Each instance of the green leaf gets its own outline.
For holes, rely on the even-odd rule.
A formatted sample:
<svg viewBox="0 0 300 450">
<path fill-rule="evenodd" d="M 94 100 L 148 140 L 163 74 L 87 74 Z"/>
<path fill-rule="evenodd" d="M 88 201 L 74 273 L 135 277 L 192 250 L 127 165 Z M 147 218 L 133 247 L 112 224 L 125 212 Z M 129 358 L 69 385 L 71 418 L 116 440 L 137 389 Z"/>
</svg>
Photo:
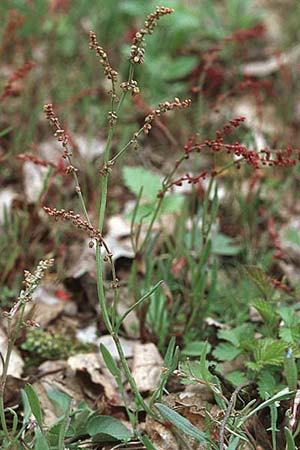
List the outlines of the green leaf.
<svg viewBox="0 0 300 450">
<path fill-rule="evenodd" d="M 276 313 L 272 304 L 271 304 L 265 300 L 260 298 L 257 299 L 256 299 L 252 302 L 252 306 L 258 311 L 262 318 L 264 322 L 265 322 L 269 324 L 275 323 L 273 322 L 276 321 Z"/>
<path fill-rule="evenodd" d="M 250 266 L 243 266 L 243 270 L 245 274 L 257 287 L 263 296 L 266 300 L 270 300 L 272 296 L 274 291 L 274 287 L 271 281 L 271 280 L 264 271 L 260 268 L 256 266 L 252 266 L 248 265 Z"/>
<path fill-rule="evenodd" d="M 34 416 L 41 430 L 43 429 L 43 416 L 41 406 L 39 400 L 39 399 L 31 384 L 26 384 L 24 390 L 27 396 L 28 400 L 32 413 Z"/>
<path fill-rule="evenodd" d="M 293 435 L 289 428 L 285 427 L 284 430 L 284 432 L 286 440 L 286 445 L 287 443 L 286 449 L 289 450 L 296 450 L 296 447 Z"/>
<path fill-rule="evenodd" d="M 268 365 L 274 365 L 278 366 L 283 364 L 284 359 L 285 355 L 286 343 L 280 340 L 274 340 L 270 338 L 266 338 L 258 340 L 257 344 L 254 348 L 254 353 L 255 363 L 258 369 L 259 370 Z M 245 363 L 249 367 L 254 369 L 254 367 L 251 367 L 251 363 Z"/>
<path fill-rule="evenodd" d="M 8 126 L 10 127 L 7 127 L 4 129 L 0 131 L 0 138 L 4 137 L 7 134 L 11 131 L 12 131 L 14 127 L 12 126 Z"/>
<path fill-rule="evenodd" d="M 288 242 L 294 246 L 300 246 L 300 232 L 299 228 L 286 228 L 284 231 L 283 236 Z"/>
<path fill-rule="evenodd" d="M 231 361 L 236 358 L 236 357 L 242 353 L 242 350 L 236 347 L 229 343 L 221 343 L 214 349 L 213 353 L 214 357 L 221 361 Z"/>
<path fill-rule="evenodd" d="M 290 306 L 282 306 L 278 308 L 278 313 L 284 322 L 287 327 L 292 327 L 299 324 L 300 322 L 299 318 L 295 310 Z"/>
<path fill-rule="evenodd" d="M 228 330 L 226 329 L 222 330 L 222 329 L 218 331 L 218 335 L 219 339 L 225 340 L 231 342 L 233 345 L 238 346 L 240 343 L 240 334 L 238 329 L 236 328 L 235 328 Z"/>
<path fill-rule="evenodd" d="M 60 415 L 64 414 L 69 410 L 71 399 L 68 395 L 59 391 L 53 390 L 49 390 L 48 389 L 47 394 L 48 397 L 57 409 L 57 413 Z"/>
<path fill-rule="evenodd" d="M 288 349 L 285 356 L 284 363 L 284 369 L 285 375 L 289 389 L 294 391 L 297 387 L 298 377 L 298 371 L 293 352 L 292 348 L 288 348 Z"/>
<path fill-rule="evenodd" d="M 161 67 L 160 75 L 164 81 L 168 81 L 184 77 L 190 73 L 193 69 L 197 63 L 197 57 L 192 56 L 178 57 L 176 59 L 172 59 L 168 57 L 161 57 L 161 62 L 160 69 Z"/>
<path fill-rule="evenodd" d="M 285 341 L 287 343 L 293 343 L 298 344 L 300 337 L 300 331 L 299 327 L 293 327 L 289 328 L 287 327 L 283 327 L 279 329 L 279 337 Z"/>
<path fill-rule="evenodd" d="M 113 376 L 119 379 L 121 379 L 121 373 L 114 359 L 111 355 L 107 348 L 101 343 L 100 346 L 100 350 L 103 358 L 108 369 Z"/>
<path fill-rule="evenodd" d="M 184 195 L 174 194 L 170 194 L 165 196 L 162 203 L 161 208 L 161 212 L 162 214 L 169 213 L 169 214 L 176 213 L 180 212 L 183 205 L 184 199 Z"/>
<path fill-rule="evenodd" d="M 205 433 L 204 433 L 193 425 L 185 418 L 164 404 L 156 403 L 155 406 L 158 410 L 164 419 L 165 419 L 173 425 L 174 425 L 181 431 L 192 437 L 196 440 L 202 444 L 206 444 L 209 443 L 209 440 Z"/>
<path fill-rule="evenodd" d="M 281 389 L 281 387 L 278 383 L 274 377 L 270 372 L 265 370 L 260 373 L 259 378 L 257 383 L 258 387 L 258 391 L 260 396 L 263 400 L 266 400 L 276 393 Z"/>
<path fill-rule="evenodd" d="M 200 364 L 199 364 L 201 379 L 202 379 L 206 382 L 210 382 L 212 376 L 209 370 L 209 364 L 206 357 L 209 352 L 208 348 L 208 344 L 206 341 L 206 345 L 203 346 L 202 352 L 200 358 Z"/>
<path fill-rule="evenodd" d="M 202 352 L 204 347 L 206 346 L 206 349 L 208 353 L 211 351 L 211 345 L 204 341 L 192 341 L 188 343 L 187 343 L 183 349 L 181 353 L 184 355 L 191 356 L 200 356 Z"/>
<path fill-rule="evenodd" d="M 157 449 L 152 443 L 149 438 L 145 435 L 143 435 L 139 437 L 144 446 L 145 446 L 146 450 L 157 450 Z"/>
<path fill-rule="evenodd" d="M 156 200 L 158 193 L 162 187 L 161 177 L 154 172 L 149 170 L 147 170 L 142 167 L 133 167 L 125 166 L 122 171 L 125 185 L 131 192 L 138 196 L 142 187 L 143 187 L 143 191 L 142 196 L 148 200 L 152 201 Z"/>
<path fill-rule="evenodd" d="M 50 450 L 50 448 L 45 437 L 41 432 L 39 428 L 36 428 L 35 431 L 35 438 L 36 436 L 35 445 L 35 450 Z"/>
<path fill-rule="evenodd" d="M 97 437 L 97 439 L 102 440 L 102 438 L 106 439 L 109 437 L 120 441 L 125 440 L 131 439 L 133 433 L 118 420 L 112 417 L 108 416 L 93 416 L 88 422 L 87 426 L 87 430 L 88 434 L 92 437 Z"/>
<path fill-rule="evenodd" d="M 220 233 L 218 233 L 213 235 L 212 242 L 212 253 L 219 255 L 230 256 L 237 255 L 241 250 L 241 246 L 235 244 L 232 238 Z"/>
<path fill-rule="evenodd" d="M 247 378 L 243 372 L 239 371 L 234 371 L 225 376 L 227 377 L 226 378 L 233 386 L 238 387 L 243 384 L 247 382 Z"/>
</svg>

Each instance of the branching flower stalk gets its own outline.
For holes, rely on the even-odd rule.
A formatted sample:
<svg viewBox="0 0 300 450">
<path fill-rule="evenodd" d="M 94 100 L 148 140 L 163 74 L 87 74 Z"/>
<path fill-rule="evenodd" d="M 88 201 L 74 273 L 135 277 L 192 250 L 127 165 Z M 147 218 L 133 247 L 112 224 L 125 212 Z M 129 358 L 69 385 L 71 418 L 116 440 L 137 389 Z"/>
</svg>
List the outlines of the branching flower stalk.
<svg viewBox="0 0 300 450">
<path fill-rule="evenodd" d="M 24 276 L 25 289 L 21 290 L 18 299 L 9 312 L 3 314 L 8 322 L 8 336 L 7 349 L 5 357 L 1 359 L 2 365 L 3 365 L 0 380 L 0 416 L 2 428 L 7 441 L 10 442 L 10 438 L 5 416 L 4 401 L 4 395 L 8 373 L 9 365 L 11 356 L 15 343 L 19 336 L 21 328 L 25 325 L 30 326 L 37 324 L 31 323 L 24 324 L 24 314 L 26 305 L 32 301 L 32 295 L 40 283 L 45 274 L 45 272 L 51 268 L 54 262 L 55 261 L 52 259 L 40 261 L 34 273 L 32 275 L 29 271 L 25 271 Z M 15 324 L 13 323 L 15 318 L 16 320 Z"/>
<path fill-rule="evenodd" d="M 117 333 L 116 310 L 110 316 L 105 297 L 103 278 L 103 262 L 101 252 L 101 245 L 105 245 L 102 235 L 106 208 L 108 183 L 109 175 L 111 168 L 116 161 L 132 144 L 136 144 L 139 136 L 143 133 L 148 134 L 153 120 L 162 113 L 178 107 L 187 107 L 190 103 L 189 99 L 182 102 L 178 99 L 171 103 L 166 102 L 159 105 L 158 109 L 154 110 L 152 116 L 147 116 L 144 126 L 134 134 L 133 138 L 120 150 L 114 158 L 110 160 L 111 145 L 115 127 L 121 107 L 128 92 L 134 95 L 140 92 L 137 84 L 133 79 L 135 65 L 143 62 L 144 48 L 145 44 L 144 37 L 152 33 L 160 17 L 173 12 L 170 8 L 157 7 L 155 12 L 148 16 L 143 29 L 136 33 L 131 49 L 129 73 L 127 82 L 121 84 L 122 94 L 119 100 L 116 94 L 117 73 L 111 66 L 107 55 L 103 48 L 99 46 L 94 32 L 90 32 L 90 49 L 95 50 L 103 67 L 106 78 L 110 80 L 112 87 L 110 92 L 111 98 L 111 110 L 109 114 L 109 129 L 104 154 L 103 166 L 100 172 L 101 180 L 101 192 L 97 228 L 92 227 L 82 194 L 77 175 L 77 169 L 73 166 L 71 158 L 72 154 L 68 147 L 68 138 L 55 115 L 51 104 L 45 106 L 46 115 L 51 124 L 55 135 L 64 147 L 64 157 L 68 163 L 67 172 L 73 175 L 76 191 L 79 197 L 82 209 L 85 217 L 85 221 L 69 212 L 46 209 L 47 213 L 56 217 L 60 217 L 66 220 L 71 220 L 74 225 L 87 230 L 96 243 L 97 289 L 102 316 L 107 329 L 113 338 L 118 351 L 123 369 L 137 401 L 142 408 L 149 414 L 156 416 L 144 400 L 139 392 L 128 365 Z M 114 306 L 116 302 L 118 282 L 111 254 L 106 250 L 112 267 L 114 294 Z"/>
</svg>

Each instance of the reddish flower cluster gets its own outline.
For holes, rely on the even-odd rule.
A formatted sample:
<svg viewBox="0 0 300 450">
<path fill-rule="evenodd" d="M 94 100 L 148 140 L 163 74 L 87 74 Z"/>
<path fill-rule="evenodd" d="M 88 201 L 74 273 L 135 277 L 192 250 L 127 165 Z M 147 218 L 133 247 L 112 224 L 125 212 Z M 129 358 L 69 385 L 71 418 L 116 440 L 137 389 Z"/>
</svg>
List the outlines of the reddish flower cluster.
<svg viewBox="0 0 300 450">
<path fill-rule="evenodd" d="M 257 104 L 260 109 L 262 101 L 262 92 L 264 91 L 270 97 L 274 96 L 272 89 L 272 85 L 270 81 L 266 80 L 254 80 L 247 76 L 245 79 L 238 83 L 230 89 L 223 93 L 221 93 L 211 107 L 213 109 L 217 109 L 220 104 L 228 97 L 235 96 L 241 92 L 247 90 L 251 90 L 256 100 Z"/>
<path fill-rule="evenodd" d="M 25 18 L 25 16 L 21 15 L 17 10 L 13 9 L 10 9 L 8 15 L 8 20 L 4 30 L 1 44 L 2 50 L 3 51 L 7 44 L 12 42 L 15 38 L 16 30 L 21 27 L 24 22 Z"/>
<path fill-rule="evenodd" d="M 231 34 L 228 36 L 224 38 L 224 42 L 233 42 L 244 43 L 244 42 L 255 38 L 260 37 L 265 33 L 266 29 L 265 24 L 261 23 L 253 27 L 244 29 L 240 29 L 236 30 Z"/>
<path fill-rule="evenodd" d="M 205 180 L 207 175 L 207 171 L 204 171 L 199 174 L 195 176 L 193 176 L 188 173 L 173 181 L 172 181 L 164 187 L 164 190 L 160 191 L 159 192 L 157 196 L 158 198 L 162 198 L 168 189 L 169 190 L 171 187 L 176 186 L 182 186 L 183 183 L 186 182 L 189 184 L 198 184 L 201 180 Z"/>
<path fill-rule="evenodd" d="M 100 62 L 103 67 L 105 75 L 108 79 L 113 81 L 114 82 L 118 81 L 117 80 L 118 73 L 111 67 L 107 54 L 102 47 L 98 44 L 97 40 L 96 35 L 94 32 L 90 31 L 90 39 L 89 48 L 95 50 L 97 55 L 98 55 Z"/>
<path fill-rule="evenodd" d="M 216 136 L 218 139 L 225 135 L 229 135 L 233 130 L 235 128 L 239 127 L 246 119 L 245 117 L 241 116 L 231 120 L 226 124 L 224 126 L 222 130 L 217 130 L 216 132 Z"/>
<path fill-rule="evenodd" d="M 65 167 L 62 161 L 55 164 L 54 162 L 44 160 L 35 155 L 29 154 L 20 154 L 15 157 L 23 161 L 29 161 L 37 165 L 44 167 L 51 167 L 55 169 L 55 174 L 60 173 L 65 173 Z"/>
<path fill-rule="evenodd" d="M 99 245 L 103 245 L 106 251 L 108 257 L 111 258 L 112 254 L 103 239 L 102 235 L 99 230 L 94 227 L 86 220 L 82 219 L 80 215 L 76 214 L 72 211 L 67 211 L 63 209 L 57 210 L 56 208 L 44 207 L 44 211 L 51 217 L 54 217 L 57 222 L 60 219 L 64 221 L 70 221 L 74 226 L 80 230 L 84 231 L 88 234 L 91 239 L 95 239 Z"/>
<path fill-rule="evenodd" d="M 36 63 L 32 61 L 29 61 L 22 66 L 13 73 L 9 78 L 5 86 L 4 87 L 3 92 L 0 98 L 0 101 L 2 102 L 8 97 L 14 94 L 13 85 L 16 81 L 23 79 L 26 75 L 32 68 L 36 66 Z"/>
<path fill-rule="evenodd" d="M 269 216 L 266 210 L 260 207 L 259 212 L 260 216 L 267 222 L 267 230 L 271 243 L 272 241 L 272 246 L 274 247 L 275 253 L 273 254 L 273 258 L 278 260 L 284 257 L 285 253 L 284 249 L 282 247 L 281 243 L 279 239 L 279 234 L 276 229 L 275 224 L 275 222 L 273 218 Z"/>
<path fill-rule="evenodd" d="M 140 29 L 135 35 L 131 47 L 131 51 L 130 60 L 135 64 L 141 64 L 144 62 L 145 44 L 145 35 L 152 35 L 153 31 L 157 24 L 157 22 L 162 16 L 173 13 L 174 11 L 173 9 L 166 7 L 156 7 L 156 11 L 148 15 L 144 24 L 145 28 Z"/>
<path fill-rule="evenodd" d="M 300 161 L 300 148 L 296 149 L 289 146 L 284 150 L 280 149 L 276 150 L 264 149 L 258 152 L 254 150 L 249 149 L 238 141 L 233 144 L 228 144 L 224 142 L 224 137 L 232 132 L 234 128 L 235 128 L 245 121 L 245 117 L 237 117 L 224 126 L 221 130 L 216 130 L 216 139 L 205 140 L 201 142 L 197 142 L 197 136 L 193 136 L 187 143 L 184 148 L 185 154 L 188 159 L 190 152 L 196 152 L 200 153 L 204 148 L 207 148 L 213 152 L 218 152 L 224 149 L 226 153 L 231 154 L 238 158 L 235 164 L 239 169 L 241 160 L 243 160 L 254 169 L 258 169 L 263 166 L 267 166 L 290 167 L 295 165 L 298 159 Z"/>
<path fill-rule="evenodd" d="M 174 102 L 165 102 L 159 103 L 158 108 L 154 110 L 148 115 L 147 115 L 145 119 L 145 123 L 143 127 L 143 130 L 145 134 L 149 134 L 150 131 L 152 127 L 152 122 L 158 117 L 165 112 L 173 110 L 177 108 L 181 109 L 190 107 L 191 103 L 191 99 L 180 100 L 180 99 L 176 97 Z"/>
<path fill-rule="evenodd" d="M 294 296 L 294 291 L 286 285 L 282 283 L 279 280 L 272 278 L 270 280 L 274 287 L 292 296 Z"/>
<path fill-rule="evenodd" d="M 69 138 L 65 131 L 61 126 L 58 118 L 55 114 L 53 109 L 53 105 L 50 103 L 44 106 L 44 111 L 52 129 L 54 130 L 54 135 L 57 139 L 57 140 L 63 144 L 64 150 L 63 158 L 67 158 L 73 155 L 72 154 L 69 150 L 68 147 Z"/>
</svg>

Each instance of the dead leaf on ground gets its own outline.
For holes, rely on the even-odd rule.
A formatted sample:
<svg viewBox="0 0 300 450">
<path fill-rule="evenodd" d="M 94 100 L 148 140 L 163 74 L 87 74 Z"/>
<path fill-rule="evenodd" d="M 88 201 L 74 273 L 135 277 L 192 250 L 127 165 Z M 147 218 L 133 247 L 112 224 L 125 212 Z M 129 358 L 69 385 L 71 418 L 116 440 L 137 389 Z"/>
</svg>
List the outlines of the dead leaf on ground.
<svg viewBox="0 0 300 450">
<path fill-rule="evenodd" d="M 244 75 L 247 76 L 265 77 L 277 71 L 281 70 L 282 66 L 287 66 L 296 69 L 298 64 L 300 53 L 300 45 L 296 45 L 288 51 L 280 53 L 279 55 L 273 56 L 266 60 L 262 61 L 251 62 L 243 65 L 241 70 Z"/>
<path fill-rule="evenodd" d="M 37 202 L 43 190 L 45 181 L 47 176 L 48 170 L 47 168 L 36 164 L 30 161 L 25 161 L 23 165 L 23 178 L 24 190 L 27 203 L 32 204 Z"/>
<path fill-rule="evenodd" d="M 0 192 L 0 225 L 4 224 L 6 214 L 9 214 L 10 212 L 13 200 L 18 197 L 18 193 L 11 188 L 9 186 L 8 188 L 2 189 Z"/>
<path fill-rule="evenodd" d="M 103 376 L 104 367 L 101 361 L 100 354 L 97 352 L 93 353 L 79 354 L 68 358 L 68 364 L 69 368 L 77 374 L 84 373 L 89 375 L 92 382 L 96 385 L 101 386 L 104 391 L 106 397 L 110 403 L 115 405 L 119 405 L 123 404 L 121 397 L 118 391 L 116 382 L 114 377 L 107 373 Z M 99 397 L 101 393 L 101 390 L 99 390 Z"/>
<path fill-rule="evenodd" d="M 139 392 L 152 392 L 158 387 L 159 381 L 161 375 L 163 360 L 156 346 L 152 343 L 145 344 L 136 344 L 134 348 L 133 362 L 132 367 L 132 374 L 136 382 Z"/>
<path fill-rule="evenodd" d="M 13 376 L 16 378 L 21 378 L 23 371 L 24 366 L 24 362 L 19 352 L 15 349 L 13 349 L 10 357 L 8 369 L 8 374 Z M 4 331 L 0 327 L 0 352 L 4 360 L 7 352 L 7 337 Z"/>
<path fill-rule="evenodd" d="M 157 450 L 164 450 L 169 449 L 176 450 L 180 450 L 180 446 L 171 430 L 155 420 L 149 416 L 147 416 L 145 426 L 145 430 L 151 441 L 154 445 Z"/>
<path fill-rule="evenodd" d="M 106 141 L 94 138 L 90 138 L 84 135 L 79 135 L 75 134 L 77 135 L 72 135 L 72 139 L 75 141 L 77 149 L 81 157 L 89 161 L 103 154 L 104 152 Z"/>
<path fill-rule="evenodd" d="M 72 310 L 74 315 L 76 312 L 76 306 L 74 302 L 66 301 L 60 299 L 56 294 L 58 286 L 55 284 L 47 282 L 43 282 L 40 286 L 39 285 L 33 294 L 33 303 L 29 303 L 26 310 L 27 317 L 32 319 L 38 323 L 42 328 L 46 328 L 48 324 L 60 316 L 62 312 L 67 312 L 69 315 Z"/>
</svg>

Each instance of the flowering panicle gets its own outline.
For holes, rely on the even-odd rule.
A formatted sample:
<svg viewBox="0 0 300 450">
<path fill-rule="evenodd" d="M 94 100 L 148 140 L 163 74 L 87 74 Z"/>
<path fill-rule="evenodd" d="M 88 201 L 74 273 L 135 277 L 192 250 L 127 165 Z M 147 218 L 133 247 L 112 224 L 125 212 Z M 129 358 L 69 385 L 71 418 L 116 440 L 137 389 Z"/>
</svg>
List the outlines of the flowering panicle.
<svg viewBox="0 0 300 450">
<path fill-rule="evenodd" d="M 159 103 L 158 108 L 153 110 L 152 111 L 149 115 L 147 115 L 145 119 L 145 123 L 143 127 L 143 130 L 145 134 L 149 134 L 150 131 L 152 127 L 152 123 L 155 119 L 155 118 L 168 111 L 170 111 L 177 108 L 181 109 L 185 108 L 190 107 L 191 103 L 191 99 L 180 100 L 180 99 L 176 97 L 174 102 L 165 102 Z"/>
<path fill-rule="evenodd" d="M 50 161 L 47 161 L 38 157 L 38 156 L 30 154 L 20 154 L 15 157 L 23 161 L 29 161 L 36 165 L 43 167 L 47 167 L 49 168 L 51 167 L 55 169 L 55 174 L 60 173 L 65 173 L 65 169 L 64 165 L 59 162 L 57 163 L 56 164 Z"/>
<path fill-rule="evenodd" d="M 29 61 L 26 63 L 14 72 L 9 78 L 5 86 L 4 87 L 2 95 L 1 93 L 0 101 L 3 102 L 6 98 L 14 94 L 13 88 L 13 84 L 17 81 L 23 79 L 26 75 L 32 68 L 36 66 L 36 63 L 33 61 Z"/>
<path fill-rule="evenodd" d="M 125 92 L 131 92 L 133 96 L 139 94 L 140 90 L 137 84 L 137 81 L 133 80 L 129 81 L 128 81 L 121 83 L 120 88 Z"/>
<path fill-rule="evenodd" d="M 54 132 L 54 138 L 55 136 L 60 143 L 61 143 L 65 150 L 64 151 L 63 158 L 67 158 L 68 156 L 72 156 L 72 154 L 68 149 L 68 143 L 69 141 L 68 136 L 65 131 L 61 126 L 58 118 L 55 114 L 53 109 L 53 105 L 50 103 L 44 106 L 44 111 L 49 122 Z"/>
<path fill-rule="evenodd" d="M 275 251 L 273 255 L 273 259 L 278 260 L 282 259 L 285 255 L 285 252 L 280 241 L 278 231 L 276 230 L 275 223 L 273 217 L 269 216 L 267 212 L 264 208 L 260 208 L 259 211 L 260 216 L 266 221 L 267 225 L 267 231 L 272 245 Z"/>
<path fill-rule="evenodd" d="M 260 37 L 266 32 L 266 28 L 264 24 L 260 23 L 252 27 L 244 29 L 238 29 L 228 36 L 224 37 L 224 42 L 234 42 L 243 43 L 246 41 Z"/>
<path fill-rule="evenodd" d="M 114 83 L 118 80 L 117 79 L 118 73 L 112 68 L 107 54 L 102 47 L 98 44 L 97 40 L 96 35 L 93 31 L 90 31 L 90 40 L 89 47 L 91 50 L 95 50 L 96 54 L 98 55 L 99 59 L 100 62 L 103 67 L 105 76 Z"/>
<path fill-rule="evenodd" d="M 202 181 L 209 175 L 213 177 L 217 176 L 229 167 L 234 166 L 239 169 L 242 161 L 256 170 L 264 166 L 289 167 L 294 166 L 300 159 L 300 148 L 294 148 L 290 146 L 283 150 L 279 149 L 275 150 L 265 149 L 258 151 L 250 149 L 237 141 L 232 144 L 227 144 L 223 139 L 230 134 L 245 121 L 245 117 L 238 117 L 231 120 L 220 129 L 216 131 L 216 137 L 213 139 L 206 139 L 199 142 L 199 134 L 196 134 L 189 139 L 184 147 L 184 153 L 182 157 L 175 162 L 174 173 L 184 161 L 189 158 L 192 153 L 199 153 L 204 150 L 207 149 L 214 153 L 222 151 L 233 156 L 233 161 L 228 165 L 218 171 L 212 169 L 210 172 L 204 171 L 197 175 L 186 174 L 175 180 L 168 180 L 163 189 L 158 194 L 158 198 L 162 198 L 169 189 L 174 186 L 180 186 L 185 182 L 192 184 L 196 184 Z M 268 232 L 272 231 L 272 235 L 275 241 L 275 247 L 277 251 L 274 257 L 279 258 L 283 255 L 281 246 L 277 238 L 277 234 L 274 234 L 273 229 Z"/>
<path fill-rule="evenodd" d="M 80 214 L 76 214 L 72 211 L 66 211 L 65 209 L 57 210 L 56 208 L 44 207 L 44 211 L 51 217 L 54 217 L 57 222 L 60 219 L 64 221 L 70 221 L 74 226 L 80 230 L 87 232 L 91 239 L 95 239 L 98 245 L 103 245 L 106 251 L 108 257 L 111 257 L 112 255 L 104 240 L 100 231 L 90 224 L 88 221 L 81 218 Z"/>
<path fill-rule="evenodd" d="M 237 158 L 235 164 L 239 169 L 241 160 L 243 160 L 254 169 L 258 169 L 264 166 L 290 167 L 295 165 L 298 159 L 300 161 L 300 148 L 296 149 L 289 146 L 284 150 L 280 149 L 275 150 L 265 149 L 258 151 L 250 149 L 237 141 L 232 144 L 228 144 L 224 142 L 224 137 L 230 134 L 234 128 L 238 127 L 245 121 L 245 117 L 237 117 L 224 126 L 221 130 L 216 130 L 216 138 L 212 139 L 207 139 L 201 142 L 197 142 L 197 135 L 190 138 L 186 145 L 184 146 L 185 156 L 187 159 L 191 153 L 196 152 L 200 153 L 203 149 L 207 148 L 213 152 L 219 152 L 223 149 L 226 153 L 231 154 Z"/>
<path fill-rule="evenodd" d="M 62 157 L 68 161 L 68 165 L 64 171 L 68 174 L 75 174 L 79 170 L 74 167 L 71 160 L 72 154 L 68 146 L 69 142 L 69 137 L 61 126 L 58 118 L 55 114 L 53 109 L 53 105 L 51 103 L 44 106 L 44 110 L 46 117 L 49 121 L 52 128 L 54 132 L 54 137 L 56 137 L 58 141 L 63 145 L 64 151 Z M 77 179 L 76 180 L 76 190 L 80 190 Z"/>
<path fill-rule="evenodd" d="M 132 63 L 137 64 L 141 64 L 144 62 L 145 44 L 146 46 L 145 39 L 145 35 L 151 35 L 154 29 L 157 25 L 157 22 L 162 16 L 173 13 L 175 11 L 171 8 L 165 7 L 161 7 L 157 6 L 155 12 L 148 15 L 144 24 L 144 28 L 141 29 L 136 33 L 131 46 L 131 50 L 130 59 Z"/>
<path fill-rule="evenodd" d="M 182 186 L 183 183 L 186 182 L 189 184 L 193 184 L 195 185 L 206 179 L 208 173 L 206 170 L 195 176 L 191 175 L 188 173 L 173 181 L 171 181 L 166 185 L 165 185 L 163 190 L 159 191 L 157 195 L 158 198 L 162 198 L 169 189 L 174 186 Z"/>
<path fill-rule="evenodd" d="M 289 287 L 278 280 L 273 278 L 270 278 L 271 283 L 272 283 L 275 288 L 280 290 L 286 293 L 291 296 L 294 296 L 294 292 L 293 289 L 289 288 Z"/>
<path fill-rule="evenodd" d="M 5 313 L 5 316 L 11 319 L 15 316 L 21 305 L 32 301 L 32 295 L 35 289 L 37 288 L 44 276 L 46 271 L 52 267 L 54 263 L 54 259 L 49 259 L 47 260 L 42 260 L 39 262 L 37 267 L 33 274 L 25 269 L 24 274 L 24 282 L 25 288 L 21 290 L 18 298 L 16 302 L 8 313 Z"/>
</svg>

